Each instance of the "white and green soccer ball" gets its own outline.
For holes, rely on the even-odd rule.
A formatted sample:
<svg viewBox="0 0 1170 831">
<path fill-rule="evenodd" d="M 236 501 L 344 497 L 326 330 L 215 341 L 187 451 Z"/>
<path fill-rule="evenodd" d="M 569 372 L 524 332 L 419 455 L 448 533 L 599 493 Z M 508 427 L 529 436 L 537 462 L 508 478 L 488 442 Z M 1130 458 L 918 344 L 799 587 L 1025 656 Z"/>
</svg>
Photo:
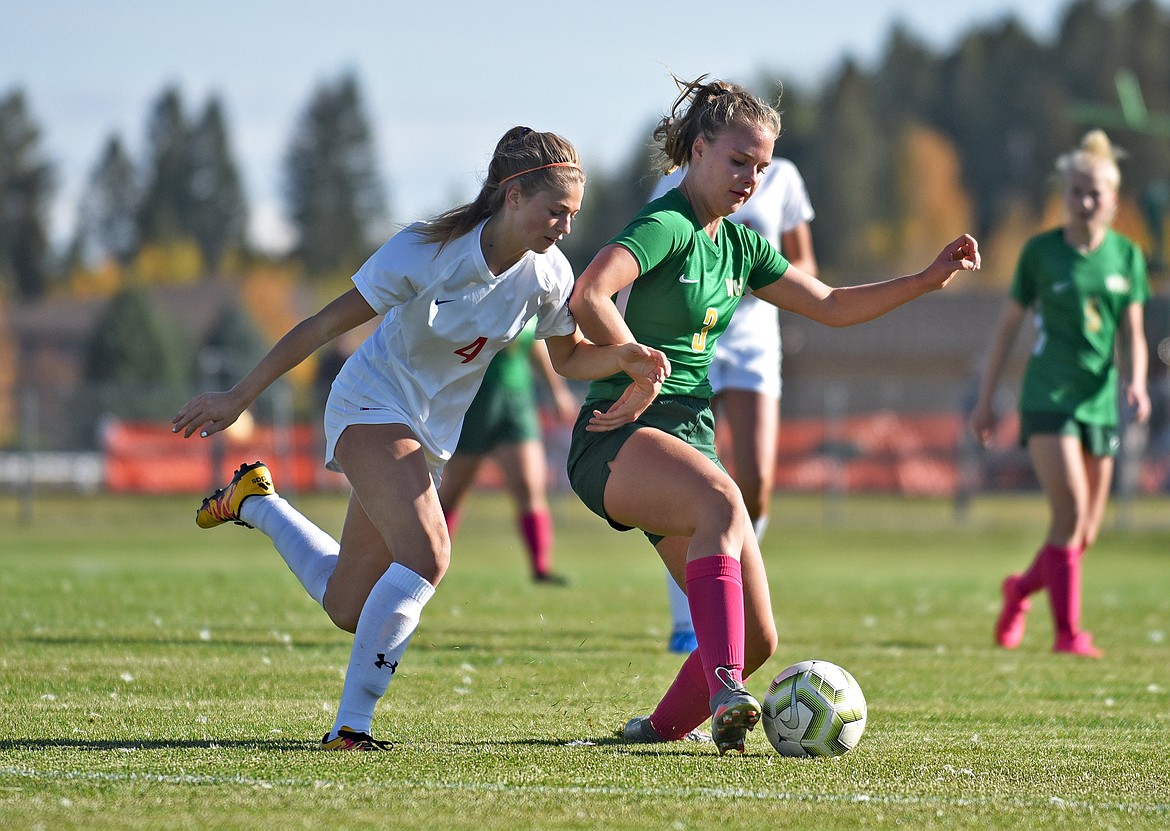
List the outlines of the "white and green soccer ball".
<svg viewBox="0 0 1170 831">
<path fill-rule="evenodd" d="M 783 755 L 794 757 L 823 757 L 843 755 L 857 745 L 866 727 L 867 707 L 863 692 L 855 679 L 848 671 L 833 663 L 821 660 L 810 660 L 797 663 L 783 670 L 771 683 L 762 703 L 762 717 L 765 733 L 776 750 Z"/>
</svg>

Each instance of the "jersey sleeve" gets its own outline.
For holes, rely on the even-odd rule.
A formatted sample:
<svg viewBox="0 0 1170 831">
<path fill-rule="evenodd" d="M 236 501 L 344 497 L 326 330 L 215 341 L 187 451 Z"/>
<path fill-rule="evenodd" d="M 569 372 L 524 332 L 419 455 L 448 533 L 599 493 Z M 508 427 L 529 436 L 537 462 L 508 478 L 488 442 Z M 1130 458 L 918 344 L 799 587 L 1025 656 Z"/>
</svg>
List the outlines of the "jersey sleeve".
<svg viewBox="0 0 1170 831">
<path fill-rule="evenodd" d="M 1036 297 L 1036 289 L 1033 277 L 1036 271 L 1032 264 L 1035 241 L 1030 239 L 1025 245 L 1018 260 L 1009 291 L 1009 296 L 1022 307 L 1026 308 L 1032 305 Z"/>
<path fill-rule="evenodd" d="M 1150 296 L 1148 273 L 1146 259 L 1140 247 L 1135 243 L 1130 244 L 1131 271 L 1131 289 L 1130 304 L 1145 304 Z"/>
<path fill-rule="evenodd" d="M 555 255 L 549 258 L 550 289 L 544 296 L 537 314 L 535 338 L 540 339 L 570 335 L 576 330 L 576 324 L 568 305 L 574 282 L 572 269 L 562 252 L 554 248 Z"/>
<path fill-rule="evenodd" d="M 776 282 L 785 274 L 789 266 L 789 261 L 761 235 L 751 229 L 743 228 L 744 247 L 753 264 L 747 280 L 747 286 L 754 291 Z"/>
<path fill-rule="evenodd" d="M 667 209 L 658 210 L 670 197 L 670 191 L 665 198 L 650 203 L 620 232 L 609 243 L 624 246 L 633 255 L 639 266 L 639 274 L 646 274 L 680 247 L 686 238 L 693 235 L 693 229 L 688 221 L 678 213 Z"/>
<path fill-rule="evenodd" d="M 785 180 L 785 190 L 782 200 L 781 233 L 788 233 L 803 223 L 813 221 L 815 214 L 807 190 L 806 185 L 795 164 L 785 159 L 776 159 L 772 164 L 781 166 L 776 175 L 782 175 Z"/>
<path fill-rule="evenodd" d="M 432 260 L 435 246 L 423 243 L 412 226 L 397 233 L 383 244 L 360 268 L 352 277 L 354 285 L 376 313 L 382 314 L 414 297 L 420 291 L 421 279 L 426 273 L 426 263 Z"/>
</svg>

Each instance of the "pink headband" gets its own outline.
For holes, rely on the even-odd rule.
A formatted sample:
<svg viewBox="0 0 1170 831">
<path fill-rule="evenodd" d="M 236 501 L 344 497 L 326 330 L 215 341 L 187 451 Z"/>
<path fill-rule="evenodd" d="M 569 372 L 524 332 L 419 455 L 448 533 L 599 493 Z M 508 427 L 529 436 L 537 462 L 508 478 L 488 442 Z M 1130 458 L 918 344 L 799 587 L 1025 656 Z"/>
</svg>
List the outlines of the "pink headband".
<svg viewBox="0 0 1170 831">
<path fill-rule="evenodd" d="M 501 186 L 506 182 L 510 180 L 529 173 L 549 168 L 558 167 L 572 167 L 580 169 L 580 166 L 574 163 L 566 162 L 557 162 L 539 166 L 516 173 L 502 179 L 497 186 Z"/>
</svg>

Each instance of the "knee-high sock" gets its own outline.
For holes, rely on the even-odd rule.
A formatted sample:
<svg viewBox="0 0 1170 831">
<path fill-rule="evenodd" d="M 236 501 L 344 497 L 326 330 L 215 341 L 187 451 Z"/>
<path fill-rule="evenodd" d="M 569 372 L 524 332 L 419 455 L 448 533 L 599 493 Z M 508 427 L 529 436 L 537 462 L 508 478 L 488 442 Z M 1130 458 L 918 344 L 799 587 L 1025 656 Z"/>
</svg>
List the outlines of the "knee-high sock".
<svg viewBox="0 0 1170 831">
<path fill-rule="evenodd" d="M 744 662 L 745 620 L 741 566 L 739 560 L 727 555 L 714 555 L 690 561 L 686 564 L 686 589 L 705 677 L 711 697 L 723 688 L 723 682 L 716 676 L 716 668 L 723 667 L 729 669 L 734 680 L 741 682 Z"/>
<path fill-rule="evenodd" d="M 672 627 L 672 631 L 681 631 L 694 632 L 689 603 L 686 594 L 667 570 L 666 575 L 667 591 Z"/>
<path fill-rule="evenodd" d="M 711 715 L 709 707 L 709 692 L 701 656 L 696 648 L 685 660 L 674 681 L 650 717 L 651 725 L 664 740 L 670 741 L 682 739 L 692 730 L 704 723 Z"/>
<path fill-rule="evenodd" d="M 369 732 L 376 704 L 386 691 L 420 619 L 422 609 L 434 593 L 434 586 L 416 573 L 395 562 L 373 587 L 359 617 L 336 720 L 331 735 L 335 735 L 338 728 L 345 727 L 361 732 Z"/>
<path fill-rule="evenodd" d="M 240 518 L 267 535 L 292 572 L 312 598 L 321 604 L 327 584 L 337 565 L 339 548 L 338 542 L 303 516 L 281 497 L 274 495 L 247 497 L 240 506 Z"/>
<path fill-rule="evenodd" d="M 519 519 L 520 530 L 528 550 L 533 575 L 537 577 L 549 574 L 551 570 L 552 560 L 553 528 L 551 513 L 547 510 L 541 510 L 523 513 Z"/>
<path fill-rule="evenodd" d="M 1080 630 L 1081 596 L 1081 560 L 1082 550 L 1077 547 L 1068 547 L 1046 546 L 1049 553 L 1045 560 L 1044 575 L 1057 638 L 1068 638 L 1077 634 Z"/>
<path fill-rule="evenodd" d="M 769 517 L 766 515 L 761 515 L 752 522 L 753 528 L 758 542 L 762 542 L 769 523 Z"/>
<path fill-rule="evenodd" d="M 1045 587 L 1045 571 L 1047 559 L 1052 556 L 1049 552 L 1053 547 L 1045 543 L 1038 551 L 1029 567 L 1021 576 L 1017 588 L 1025 597 L 1037 592 Z"/>
</svg>

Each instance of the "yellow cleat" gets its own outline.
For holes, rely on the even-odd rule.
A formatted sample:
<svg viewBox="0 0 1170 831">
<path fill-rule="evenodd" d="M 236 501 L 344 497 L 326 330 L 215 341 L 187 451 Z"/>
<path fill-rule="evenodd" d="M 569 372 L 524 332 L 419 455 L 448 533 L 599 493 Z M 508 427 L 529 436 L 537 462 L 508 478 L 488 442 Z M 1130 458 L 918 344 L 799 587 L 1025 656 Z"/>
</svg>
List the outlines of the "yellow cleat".
<svg viewBox="0 0 1170 831">
<path fill-rule="evenodd" d="M 212 528 L 230 521 L 246 527 L 252 527 L 240 519 L 239 512 L 242 503 L 248 496 L 276 494 L 270 473 L 262 462 L 241 465 L 227 486 L 217 490 L 209 497 L 204 500 L 196 515 L 196 524 L 202 528 Z"/>
<path fill-rule="evenodd" d="M 324 751 L 352 751 L 365 752 L 388 751 L 393 747 L 391 742 L 376 740 L 367 733 L 352 730 L 347 727 L 343 727 L 338 730 L 337 738 L 330 740 L 328 732 L 322 739 L 320 749 Z"/>
</svg>

